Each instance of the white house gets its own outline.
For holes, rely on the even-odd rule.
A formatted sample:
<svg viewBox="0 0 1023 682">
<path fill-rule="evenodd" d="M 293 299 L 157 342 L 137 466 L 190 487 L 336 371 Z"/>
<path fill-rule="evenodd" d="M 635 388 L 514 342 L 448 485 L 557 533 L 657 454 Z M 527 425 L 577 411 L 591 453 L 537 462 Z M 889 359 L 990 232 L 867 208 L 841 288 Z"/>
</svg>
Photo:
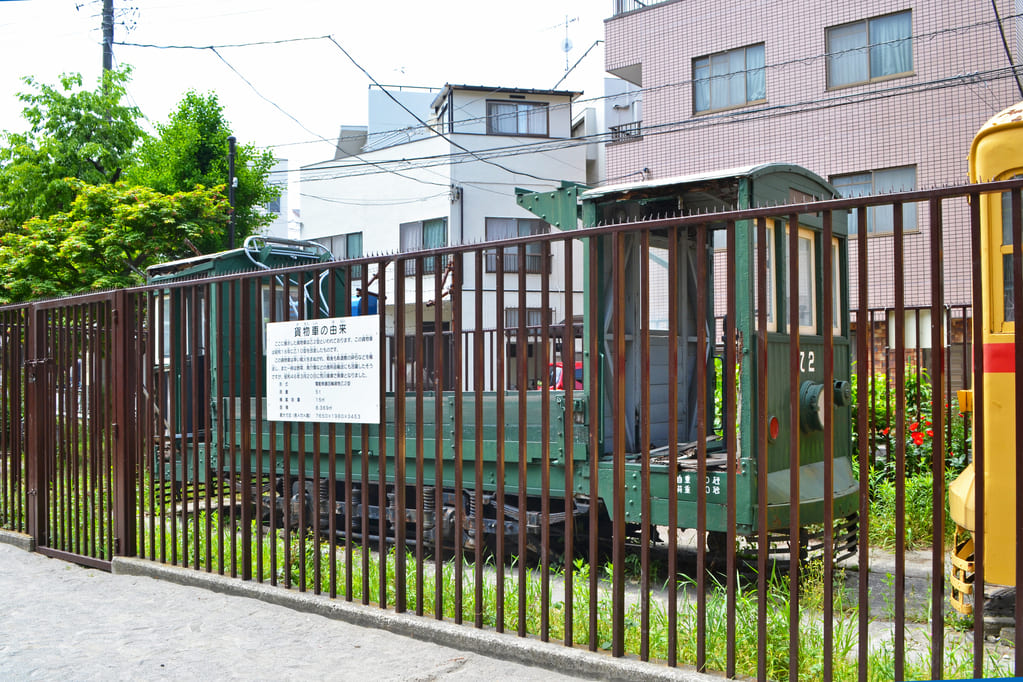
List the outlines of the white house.
<svg viewBox="0 0 1023 682">
<path fill-rule="evenodd" d="M 550 231 L 551 226 L 516 204 L 515 188 L 539 191 L 557 188 L 564 181 L 586 183 L 587 145 L 564 143 L 572 137 L 573 103 L 580 92 L 455 85 L 447 85 L 440 89 L 371 89 L 368 127 L 343 127 L 335 158 L 302 167 L 302 238 L 321 242 L 339 259 L 483 242 Z M 563 321 L 564 268 L 559 246 L 553 249 L 551 262 L 544 264 L 532 247 L 527 253 L 527 325 L 539 324 L 544 314 L 540 307 L 540 281 L 550 283 L 550 306 L 546 319 L 555 324 Z M 471 259 L 465 260 L 462 328 L 471 328 L 477 279 Z M 505 257 L 505 291 L 518 291 L 518 259 L 510 254 Z M 428 260 L 423 269 L 424 298 L 435 298 L 433 272 L 442 264 Z M 493 301 L 496 253 L 487 258 L 482 288 Z M 516 296 L 508 295 L 504 313 L 506 326 L 518 325 Z M 494 329 L 498 312 L 492 302 L 486 303 L 482 328 Z M 574 271 L 574 291 L 582 291 L 581 250 Z M 416 278 L 409 275 L 404 283 L 408 301 L 414 296 Z M 393 267 L 386 283 L 387 305 L 393 303 Z M 443 318 L 447 327 L 451 302 L 445 301 Z M 575 311 L 582 311 L 582 295 L 574 300 Z"/>
</svg>

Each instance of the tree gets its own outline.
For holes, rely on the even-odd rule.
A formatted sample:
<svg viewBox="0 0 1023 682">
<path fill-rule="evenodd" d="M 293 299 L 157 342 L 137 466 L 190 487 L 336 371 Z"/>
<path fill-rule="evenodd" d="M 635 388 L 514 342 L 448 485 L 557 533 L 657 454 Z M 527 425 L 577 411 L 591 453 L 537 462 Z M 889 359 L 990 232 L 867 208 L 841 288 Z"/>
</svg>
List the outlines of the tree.
<svg viewBox="0 0 1023 682">
<path fill-rule="evenodd" d="M 228 140 L 231 128 L 215 93 L 201 95 L 192 91 L 185 95 L 166 124 L 157 125 L 157 135 L 142 140 L 137 151 L 135 165 L 127 171 L 126 178 L 129 183 L 147 186 L 165 193 L 193 190 L 197 186 L 209 187 L 226 183 L 228 175 Z M 278 197 L 279 190 L 267 182 L 274 155 L 268 151 L 259 152 L 253 145 L 237 145 L 235 165 L 237 184 L 235 192 L 236 244 L 271 221 L 272 217 L 261 211 L 261 206 Z M 225 249 L 228 245 L 225 237 L 195 244 L 201 252 L 208 253 Z"/>
<path fill-rule="evenodd" d="M 32 217 L 45 218 L 68 209 L 76 196 L 70 177 L 91 184 L 118 182 L 131 158 L 131 151 L 143 132 L 137 122 L 141 115 L 138 109 L 122 103 L 131 68 L 125 68 L 104 73 L 95 91 L 82 90 L 82 77 L 78 73 L 61 76 L 59 87 L 43 84 L 32 78 L 23 79 L 30 91 L 19 94 L 19 99 L 26 104 L 21 114 L 29 126 L 25 133 L 3 132 L 0 148 L 0 233 L 16 229 Z"/>
<path fill-rule="evenodd" d="M 30 219 L 19 229 L 0 236 L 0 302 L 7 303 L 90 290 L 133 285 L 143 282 L 145 267 L 187 255 L 185 241 L 202 242 L 211 240 L 224 232 L 229 211 L 222 186 L 210 189 L 199 187 L 187 192 L 164 194 L 146 187 L 130 186 L 126 183 L 91 185 L 75 178 L 66 183 L 75 195 L 68 211 Z"/>
</svg>

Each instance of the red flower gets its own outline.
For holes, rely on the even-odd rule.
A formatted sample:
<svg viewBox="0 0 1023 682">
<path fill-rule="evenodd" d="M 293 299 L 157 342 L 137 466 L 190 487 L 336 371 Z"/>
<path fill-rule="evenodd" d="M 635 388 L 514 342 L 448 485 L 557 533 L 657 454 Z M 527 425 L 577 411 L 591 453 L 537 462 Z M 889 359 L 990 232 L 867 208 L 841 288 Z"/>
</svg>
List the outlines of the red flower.
<svg viewBox="0 0 1023 682">
<path fill-rule="evenodd" d="M 913 433 L 917 431 L 919 427 L 919 422 L 915 422 L 910 425 L 910 429 Z"/>
<path fill-rule="evenodd" d="M 890 430 L 887 426 L 886 428 L 882 429 L 881 433 L 887 436 Z"/>
<path fill-rule="evenodd" d="M 933 432 L 930 428 L 926 431 L 926 435 L 929 437 L 933 437 Z"/>
<path fill-rule="evenodd" d="M 922 445 L 924 439 L 924 435 L 919 432 L 914 432 L 912 435 L 912 439 L 915 445 Z"/>
<path fill-rule="evenodd" d="M 930 421 L 925 421 L 925 426 L 929 426 L 928 427 L 932 426 L 932 422 Z"/>
</svg>

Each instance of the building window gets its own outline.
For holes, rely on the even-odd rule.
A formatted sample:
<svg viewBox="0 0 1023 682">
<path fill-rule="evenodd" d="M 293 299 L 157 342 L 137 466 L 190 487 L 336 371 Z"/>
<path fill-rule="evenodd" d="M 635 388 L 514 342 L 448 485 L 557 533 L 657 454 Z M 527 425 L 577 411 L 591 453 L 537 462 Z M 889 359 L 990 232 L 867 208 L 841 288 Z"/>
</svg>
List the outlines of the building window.
<svg viewBox="0 0 1023 682">
<path fill-rule="evenodd" d="M 693 60 L 693 73 L 694 109 L 697 113 L 740 106 L 766 99 L 765 64 L 764 43 L 697 58 Z"/>
<path fill-rule="evenodd" d="M 545 313 L 542 308 L 525 308 L 525 326 L 528 328 L 537 328 L 542 326 L 545 322 L 549 325 L 552 318 L 550 309 Z M 505 308 L 505 329 L 512 332 L 518 328 L 520 317 L 518 308 Z"/>
<path fill-rule="evenodd" d="M 1001 231 L 1002 235 L 1000 247 L 1002 274 L 1002 295 L 1003 299 L 1002 310 L 1003 324 L 1001 331 L 1005 332 L 1014 331 L 1014 315 L 1015 309 L 1014 300 L 1013 258 L 1012 209 L 1011 192 L 1003 192 L 1001 196 Z M 1015 179 L 1021 176 L 1016 175 L 1011 177 L 1002 179 Z M 993 239 L 992 243 L 996 243 Z"/>
<path fill-rule="evenodd" d="M 826 32 L 827 67 L 827 87 L 832 88 L 847 86 L 910 73 L 913 68 L 911 11 L 899 13 L 829 28 Z"/>
<path fill-rule="evenodd" d="M 447 218 L 442 218 L 430 220 L 409 222 L 400 225 L 400 251 L 405 252 L 439 248 L 447 245 Z M 439 266 L 441 260 L 432 256 L 423 259 L 423 274 L 433 274 Z M 405 275 L 411 275 L 416 274 L 416 264 L 414 260 L 408 260 L 405 266 Z"/>
<path fill-rule="evenodd" d="M 362 231 L 320 238 L 314 240 L 329 250 L 335 260 L 345 260 L 361 258 L 363 254 L 363 234 Z M 357 266 L 352 268 L 352 277 L 361 277 L 361 267 Z"/>
<path fill-rule="evenodd" d="M 916 165 L 895 168 L 832 176 L 831 182 L 843 197 L 856 197 L 915 190 L 916 186 Z M 894 228 L 894 219 L 893 206 L 889 205 L 867 207 L 867 231 L 871 234 L 892 233 Z M 908 230 L 915 230 L 917 225 L 917 203 L 910 202 L 903 205 L 903 229 Z M 857 233 L 858 217 L 858 209 L 851 209 L 848 214 L 848 233 L 852 235 Z"/>
<path fill-rule="evenodd" d="M 363 256 L 362 246 L 363 234 L 362 231 L 325 237 L 314 240 L 329 250 L 335 260 L 342 260 L 359 258 Z"/>
<path fill-rule="evenodd" d="M 548 136 L 548 103 L 537 103 L 510 101 L 488 101 L 487 106 L 487 134 L 496 135 Z"/>
<path fill-rule="evenodd" d="M 486 218 L 485 230 L 487 242 L 545 233 L 549 232 L 549 225 L 544 221 L 537 219 L 498 218 Z M 492 250 L 486 251 L 486 272 L 497 272 L 498 257 L 503 258 L 503 272 L 508 273 L 519 272 L 519 246 L 510 246 L 500 251 Z M 549 271 L 544 265 L 542 243 L 526 243 L 525 250 L 525 273 L 544 274 Z"/>
</svg>

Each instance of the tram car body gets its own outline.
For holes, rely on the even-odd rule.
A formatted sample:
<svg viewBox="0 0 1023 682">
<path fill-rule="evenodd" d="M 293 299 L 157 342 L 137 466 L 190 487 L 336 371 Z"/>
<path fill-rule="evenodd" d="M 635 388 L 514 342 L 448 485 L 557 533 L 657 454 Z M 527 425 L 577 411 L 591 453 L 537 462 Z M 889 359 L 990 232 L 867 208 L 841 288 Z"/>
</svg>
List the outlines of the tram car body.
<svg viewBox="0 0 1023 682">
<path fill-rule="evenodd" d="M 261 479 L 264 522 L 294 524 L 296 519 L 320 519 L 311 525 L 408 543 L 423 542 L 472 547 L 472 529 L 482 525 L 489 545 L 497 534 L 515 535 L 523 522 L 535 548 L 545 532 L 555 545 L 567 514 L 577 519 L 576 532 L 583 530 L 595 504 L 603 533 L 611 532 L 616 492 L 626 497 L 619 507 L 628 526 L 697 528 L 697 467 L 692 454 L 683 455 L 681 443 L 706 443 L 706 531 L 725 534 L 728 523 L 724 440 L 715 439 L 714 424 L 730 424 L 737 431 L 736 532 L 747 537 L 757 533 L 759 504 L 766 504 L 768 531 L 787 537 L 790 526 L 791 435 L 787 430 L 793 410 L 799 410 L 799 520 L 804 528 L 824 522 L 825 496 L 832 496 L 834 518 L 848 523 L 848 532 L 835 536 L 836 553 L 854 551 L 858 486 L 851 467 L 850 358 L 845 213 L 834 214 L 832 245 L 823 244 L 821 214 L 803 213 L 796 231 L 807 304 L 791 328 L 786 319 L 787 228 L 784 218 L 768 221 L 770 328 L 758 330 L 755 306 L 755 221 L 723 223 L 708 214 L 708 237 L 699 251 L 693 227 L 650 231 L 652 252 L 664 248 L 670 234 L 678 235 L 678 370 L 669 373 L 668 334 L 662 329 L 649 330 L 650 400 L 644 399 L 640 307 L 639 231 L 627 233 L 623 307 L 615 311 L 611 279 L 613 234 L 583 236 L 585 281 L 597 281 L 597 290 L 584 292 L 581 350 L 573 357 L 549 355 L 547 365 L 582 362 L 581 378 L 568 390 L 424 390 L 409 383 L 404 394 L 383 393 L 382 423 L 347 425 L 269 422 L 265 417 L 265 381 L 238 381 L 239 371 L 226 356 L 248 352 L 252 363 L 265 361 L 257 343 L 245 352 L 233 337 L 243 334 L 237 311 L 226 314 L 229 288 L 264 308 L 248 320 L 250 337 L 260 338 L 259 321 L 290 319 L 265 307 L 284 290 L 298 316 L 333 317 L 356 314 L 355 287 L 366 284 L 366 264 L 320 263 L 306 274 L 266 272 L 208 284 L 209 385 L 195 388 L 208 408 L 212 437 L 189 436 L 188 401 L 179 397 L 173 450 L 165 470 L 181 484 L 224 473 L 229 452 L 245 458 L 247 471 Z M 833 186 L 797 165 L 766 165 L 588 190 L 567 184 L 559 192 L 519 193 L 519 204 L 565 230 L 608 223 L 835 198 Z M 722 371 L 712 349 L 720 340 L 712 301 L 725 295 L 721 271 L 726 230 L 733 230 L 740 273 L 736 282 L 737 409 L 728 419 L 715 409 L 715 388 Z M 195 333 L 173 286 L 198 275 L 196 259 L 188 266 L 169 264 L 150 271 L 150 281 L 167 285 L 169 349 L 181 356 L 165 364 L 166 383 L 183 397 L 190 389 L 184 339 Z M 825 491 L 822 401 L 834 400 L 832 426 L 833 490 Z M 791 404 L 789 345 L 795 332 L 799 339 L 801 405 Z M 289 248 L 309 261 L 322 258 L 296 243 L 268 251 L 262 266 L 291 265 Z M 613 362 L 613 319 L 625 316 L 625 358 Z M 219 260 L 219 272 L 253 268 L 251 254 L 237 253 Z M 823 286 L 834 287 L 834 327 L 823 330 Z M 824 334 L 833 337 L 833 385 L 825 387 Z M 821 256 L 826 247 L 834 254 L 834 282 L 821 280 Z M 758 471 L 758 445 L 761 428 L 767 428 L 767 471 Z M 767 381 L 768 416 L 755 414 L 757 387 Z M 622 384 L 627 419 L 615 418 L 612 392 Z M 677 405 L 667 404 L 666 377 L 678 375 Z M 388 295 L 378 300 L 380 314 L 393 318 L 396 308 Z M 758 335 L 766 335 L 767 363 L 763 365 L 755 352 Z M 648 411 L 650 442 L 641 442 L 640 412 Z M 613 467 L 624 464 L 624 491 L 616 491 Z M 698 358 L 697 327 L 704 326 L 707 352 Z M 248 401 L 251 416 L 242 427 L 235 416 Z M 767 476 L 767 500 L 758 500 L 759 476 Z M 396 480 L 398 451 L 404 453 L 404 480 Z M 668 443 L 673 408 L 679 444 Z M 649 471 L 649 499 L 642 499 L 644 467 Z M 677 479 L 672 480 L 668 457 L 678 455 Z M 696 417 L 701 402 L 707 414 L 703 433 Z M 401 433 L 396 425 L 398 401 L 404 401 Z M 697 320 L 698 298 L 705 298 L 705 317 Z M 351 517 L 366 514 L 371 523 L 353 525 Z M 707 380 L 697 386 L 698 366 L 703 365 Z M 592 496 L 591 471 L 597 476 L 597 500 Z M 484 497 L 473 495 L 478 476 Z M 541 514 L 541 498 L 548 500 L 548 514 Z"/>
<path fill-rule="evenodd" d="M 983 588 L 974 585 L 974 561 L 983 561 L 985 583 L 1014 587 L 1016 580 L 1016 525 L 1006 520 L 1014 519 L 1017 501 L 1016 440 L 1016 400 L 1012 217 L 1010 192 L 984 194 L 980 196 L 980 256 L 982 272 L 982 299 L 980 309 L 985 371 L 974 375 L 974 382 L 983 381 L 983 421 L 973 426 L 984 435 L 984 556 L 975 558 L 973 533 L 976 529 L 976 473 L 973 460 L 949 487 L 950 516 L 957 527 L 958 538 L 951 559 L 953 567 L 950 578 L 953 606 L 962 613 L 972 614 L 972 595 Z M 971 182 L 1010 180 L 1023 175 L 1023 101 L 994 116 L 981 127 L 972 143 L 969 156 L 969 178 Z M 960 411 L 969 412 L 975 407 L 971 390 L 959 392 Z"/>
</svg>

